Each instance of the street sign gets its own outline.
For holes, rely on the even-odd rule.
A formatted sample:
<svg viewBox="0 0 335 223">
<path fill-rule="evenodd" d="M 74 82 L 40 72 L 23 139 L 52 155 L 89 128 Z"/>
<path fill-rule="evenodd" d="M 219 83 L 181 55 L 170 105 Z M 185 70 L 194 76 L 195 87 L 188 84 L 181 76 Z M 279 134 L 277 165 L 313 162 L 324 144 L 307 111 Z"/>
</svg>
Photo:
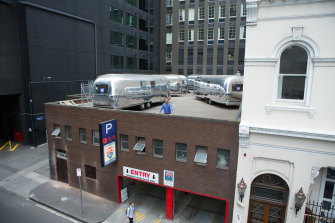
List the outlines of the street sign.
<svg viewBox="0 0 335 223">
<path fill-rule="evenodd" d="M 77 168 L 77 175 L 78 177 L 81 176 L 81 169 L 79 168 Z"/>
<path fill-rule="evenodd" d="M 174 171 L 164 170 L 164 185 L 171 187 L 174 187 Z"/>
<path fill-rule="evenodd" d="M 126 176 L 136 179 L 149 182 L 158 184 L 159 182 L 159 174 L 142 170 L 137 169 L 129 167 L 123 166 L 123 175 Z"/>
<path fill-rule="evenodd" d="M 101 164 L 102 168 L 116 161 L 117 159 L 116 138 L 116 121 L 114 120 L 108 120 L 110 121 L 106 121 L 99 124 L 99 128 L 100 146 Z"/>
</svg>

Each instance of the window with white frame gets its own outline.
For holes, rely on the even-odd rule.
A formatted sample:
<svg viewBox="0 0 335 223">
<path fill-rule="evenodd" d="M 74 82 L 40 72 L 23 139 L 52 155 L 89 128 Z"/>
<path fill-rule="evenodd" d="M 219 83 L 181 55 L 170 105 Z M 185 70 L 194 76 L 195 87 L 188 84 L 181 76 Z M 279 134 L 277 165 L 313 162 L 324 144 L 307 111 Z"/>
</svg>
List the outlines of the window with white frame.
<svg viewBox="0 0 335 223">
<path fill-rule="evenodd" d="M 185 21 L 185 10 L 183 9 L 179 9 L 179 21 Z"/>
<path fill-rule="evenodd" d="M 190 8 L 188 11 L 188 21 L 194 21 L 194 8 Z"/>
<path fill-rule="evenodd" d="M 294 45 L 286 48 L 282 53 L 280 57 L 279 75 L 278 84 L 278 99 L 304 100 L 306 92 L 306 84 L 308 61 L 308 55 L 306 50 L 300 46 Z"/>
<path fill-rule="evenodd" d="M 214 18 L 215 16 L 214 6 L 209 6 L 208 11 L 208 18 Z"/>
<path fill-rule="evenodd" d="M 246 5 L 247 4 L 243 3 L 241 5 L 241 15 L 242 17 L 246 17 L 247 15 L 247 10 Z"/>
<path fill-rule="evenodd" d="M 171 63 L 172 61 L 172 49 L 166 49 L 166 62 L 169 63 L 167 62 Z"/>
<path fill-rule="evenodd" d="M 173 15 L 171 14 L 167 14 L 166 17 L 166 25 L 168 25 L 168 26 L 173 24 Z"/>
<path fill-rule="evenodd" d="M 207 158 L 208 148 L 206 147 L 200 146 L 196 146 L 196 154 L 194 160 L 195 163 L 201 165 L 207 165 Z"/>
<path fill-rule="evenodd" d="M 208 40 L 213 40 L 214 38 L 214 28 L 213 27 L 209 27 L 208 30 L 208 37 L 207 35 Z"/>
<path fill-rule="evenodd" d="M 246 26 L 242 26 L 241 28 L 240 26 L 240 39 L 245 39 L 246 37 Z"/>
<path fill-rule="evenodd" d="M 181 29 L 179 31 L 179 42 L 183 42 L 185 38 L 185 30 Z"/>
<path fill-rule="evenodd" d="M 167 8 L 168 7 L 172 7 L 173 5 L 173 0 L 167 0 L 166 3 Z"/>
<path fill-rule="evenodd" d="M 172 33 L 166 33 L 166 44 L 172 44 Z"/>
<path fill-rule="evenodd" d="M 220 18 L 224 18 L 225 16 L 225 9 L 226 11 L 225 5 L 221 5 L 220 8 Z"/>
<path fill-rule="evenodd" d="M 229 29 L 229 39 L 235 39 L 236 27 L 235 26 L 231 26 Z"/>
<path fill-rule="evenodd" d="M 187 144 L 181 143 L 176 143 L 176 160 L 181 161 L 186 161 L 187 159 Z"/>
<path fill-rule="evenodd" d="M 189 29 L 188 32 L 188 41 L 194 41 L 194 30 L 193 29 Z"/>
<path fill-rule="evenodd" d="M 126 135 L 120 134 L 121 150 L 128 150 L 129 152 L 129 139 L 128 135 Z"/>
<path fill-rule="evenodd" d="M 153 155 L 157 157 L 163 157 L 163 140 L 161 140 L 153 139 Z"/>
<path fill-rule="evenodd" d="M 199 20 L 203 20 L 205 16 L 205 9 L 202 7 L 198 9 L 198 14 Z"/>
<path fill-rule="evenodd" d="M 236 4 L 231 4 L 230 7 L 230 17 L 235 17 L 236 15 Z"/>
<path fill-rule="evenodd" d="M 51 135 L 55 136 L 56 138 L 60 138 L 60 131 L 61 133 L 60 125 L 56 124 L 54 124 L 54 129 Z"/>
<path fill-rule="evenodd" d="M 87 141 L 86 136 L 86 129 L 84 128 L 79 128 L 79 134 L 80 142 L 82 143 L 86 143 L 87 142 L 86 139 Z"/>
<path fill-rule="evenodd" d="M 97 145 L 101 143 L 100 142 L 99 131 L 95 130 L 92 130 L 92 144 L 93 144 Z"/>
<path fill-rule="evenodd" d="M 230 150 L 222 149 L 217 149 L 217 167 L 220 168 L 225 168 L 225 169 L 229 168 L 230 156 Z"/>
<path fill-rule="evenodd" d="M 225 31 L 224 27 L 220 27 L 219 30 L 219 39 L 222 39 L 220 40 L 224 39 L 224 31 Z"/>
<path fill-rule="evenodd" d="M 72 138 L 72 131 L 70 126 L 65 126 L 65 130 L 66 140 L 70 140 L 71 142 Z"/>
<path fill-rule="evenodd" d="M 202 40 L 200 41 L 204 40 L 204 29 L 203 28 L 199 28 L 198 31 L 198 40 Z"/>
</svg>

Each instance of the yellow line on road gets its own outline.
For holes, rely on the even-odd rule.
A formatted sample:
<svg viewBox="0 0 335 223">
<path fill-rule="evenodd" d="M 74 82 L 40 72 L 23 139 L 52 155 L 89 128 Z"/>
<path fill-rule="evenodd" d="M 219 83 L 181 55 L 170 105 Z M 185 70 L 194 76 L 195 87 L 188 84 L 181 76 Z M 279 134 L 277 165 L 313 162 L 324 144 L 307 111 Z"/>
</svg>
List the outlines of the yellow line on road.
<svg viewBox="0 0 335 223">
<path fill-rule="evenodd" d="M 10 151 L 14 151 L 18 145 L 17 143 L 14 148 L 10 149 Z"/>
<path fill-rule="evenodd" d="M 135 216 L 134 220 L 140 221 L 146 218 L 146 215 L 141 213 L 137 213 Z"/>
<path fill-rule="evenodd" d="M 11 142 L 9 141 L 3 145 L 0 149 L 0 151 L 7 145 Z"/>
<path fill-rule="evenodd" d="M 151 222 L 153 223 L 160 223 L 161 221 L 161 219 L 155 219 L 155 220 Z"/>
<path fill-rule="evenodd" d="M 126 210 L 126 208 L 121 208 L 123 209 L 119 209 L 116 213 L 121 212 Z"/>
</svg>

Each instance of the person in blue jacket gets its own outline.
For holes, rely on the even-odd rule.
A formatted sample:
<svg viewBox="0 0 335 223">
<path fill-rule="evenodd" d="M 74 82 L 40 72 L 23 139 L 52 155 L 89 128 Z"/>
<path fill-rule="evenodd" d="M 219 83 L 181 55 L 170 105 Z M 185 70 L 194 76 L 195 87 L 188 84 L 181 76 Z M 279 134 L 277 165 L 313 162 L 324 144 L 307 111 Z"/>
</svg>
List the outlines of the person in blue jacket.
<svg viewBox="0 0 335 223">
<path fill-rule="evenodd" d="M 165 102 L 161 107 L 158 113 L 162 113 L 161 112 L 164 108 L 164 114 L 167 114 L 172 115 L 172 111 L 173 112 L 171 103 L 169 103 L 169 99 L 167 98 L 166 97 Z"/>
</svg>

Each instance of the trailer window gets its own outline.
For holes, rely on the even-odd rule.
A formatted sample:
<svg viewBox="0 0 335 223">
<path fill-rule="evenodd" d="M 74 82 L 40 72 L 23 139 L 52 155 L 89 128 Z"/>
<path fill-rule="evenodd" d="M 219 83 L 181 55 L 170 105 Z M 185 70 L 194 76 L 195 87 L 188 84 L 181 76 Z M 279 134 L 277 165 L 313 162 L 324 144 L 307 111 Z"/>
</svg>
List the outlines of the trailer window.
<svg viewBox="0 0 335 223">
<path fill-rule="evenodd" d="M 102 93 L 100 94 L 108 93 L 108 85 L 106 84 L 98 84 L 96 85 L 96 89 L 95 93 Z"/>
<path fill-rule="evenodd" d="M 155 81 L 151 81 L 151 88 L 155 88 Z"/>
<path fill-rule="evenodd" d="M 235 84 L 233 85 L 232 86 L 232 90 L 235 91 L 243 91 L 243 85 L 241 84 Z"/>
<path fill-rule="evenodd" d="M 141 89 L 145 89 L 146 87 L 146 82 L 144 81 L 140 81 L 140 83 Z"/>
</svg>

